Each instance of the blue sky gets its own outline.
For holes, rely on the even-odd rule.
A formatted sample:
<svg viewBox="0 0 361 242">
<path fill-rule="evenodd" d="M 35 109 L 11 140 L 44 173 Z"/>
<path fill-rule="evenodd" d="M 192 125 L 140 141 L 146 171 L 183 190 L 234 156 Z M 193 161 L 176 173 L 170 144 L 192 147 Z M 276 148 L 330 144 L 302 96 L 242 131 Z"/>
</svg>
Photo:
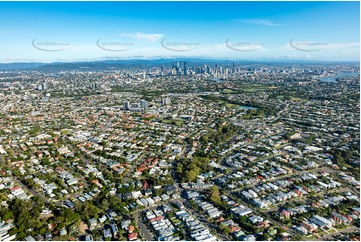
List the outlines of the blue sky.
<svg viewBox="0 0 361 242">
<path fill-rule="evenodd" d="M 224 58 L 245 60 L 262 59 L 301 59 L 347 61 L 359 60 L 360 50 L 360 19 L 359 2 L 0 2 L 0 62 L 35 61 L 63 61 L 131 58 L 141 56 L 146 58 L 183 56 Z"/>
</svg>

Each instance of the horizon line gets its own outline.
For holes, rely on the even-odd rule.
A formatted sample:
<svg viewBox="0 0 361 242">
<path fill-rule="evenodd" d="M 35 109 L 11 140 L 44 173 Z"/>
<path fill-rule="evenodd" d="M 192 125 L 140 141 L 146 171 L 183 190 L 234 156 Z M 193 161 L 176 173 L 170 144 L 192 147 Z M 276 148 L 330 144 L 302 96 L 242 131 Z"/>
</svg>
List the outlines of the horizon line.
<svg viewBox="0 0 361 242">
<path fill-rule="evenodd" d="M 18 59 L 8 59 L 4 60 L 0 59 L 0 64 L 16 64 L 25 63 L 23 64 L 29 63 L 47 64 L 68 63 L 80 63 L 78 62 L 84 63 L 95 62 L 118 61 L 130 61 L 135 60 L 152 61 L 166 59 L 164 60 L 181 59 L 205 60 L 222 61 L 233 61 L 256 62 L 267 62 L 276 61 L 274 62 L 283 61 L 288 61 L 293 62 L 297 61 L 304 62 L 357 62 L 361 64 L 360 60 L 327 60 L 317 59 L 299 58 L 275 57 L 248 59 L 231 58 L 223 57 L 211 57 L 193 56 L 195 57 L 187 56 L 169 56 L 159 57 L 155 56 L 151 57 L 139 56 L 135 56 L 133 57 L 106 58 L 92 59 L 86 59 L 52 60 L 40 60 Z"/>
</svg>

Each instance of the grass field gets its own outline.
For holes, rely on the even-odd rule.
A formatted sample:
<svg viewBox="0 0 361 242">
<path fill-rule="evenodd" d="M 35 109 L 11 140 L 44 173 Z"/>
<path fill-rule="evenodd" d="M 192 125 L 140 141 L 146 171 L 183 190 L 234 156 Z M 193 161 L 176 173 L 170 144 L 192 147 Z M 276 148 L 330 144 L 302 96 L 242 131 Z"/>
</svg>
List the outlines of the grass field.
<svg viewBox="0 0 361 242">
<path fill-rule="evenodd" d="M 290 99 L 292 101 L 303 101 L 307 100 L 299 97 L 293 96 L 288 96 L 280 95 L 275 98 L 283 100 L 288 99 Z"/>
<path fill-rule="evenodd" d="M 239 108 L 239 106 L 237 105 L 226 102 L 222 103 L 224 104 L 226 108 Z"/>
<path fill-rule="evenodd" d="M 273 86 L 269 86 L 258 84 L 254 84 L 256 85 L 250 85 L 246 86 L 243 88 L 240 89 L 244 91 L 245 92 L 263 92 L 269 90 L 276 89 L 278 88 Z"/>
</svg>

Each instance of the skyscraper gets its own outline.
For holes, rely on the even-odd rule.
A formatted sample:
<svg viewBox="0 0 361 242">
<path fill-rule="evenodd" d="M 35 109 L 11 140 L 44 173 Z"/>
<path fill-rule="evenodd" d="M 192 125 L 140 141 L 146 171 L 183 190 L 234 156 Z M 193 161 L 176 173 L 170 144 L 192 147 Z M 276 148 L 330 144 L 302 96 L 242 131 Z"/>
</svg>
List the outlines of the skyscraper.
<svg viewBox="0 0 361 242">
<path fill-rule="evenodd" d="M 195 70 L 196 74 L 201 74 L 202 72 L 202 71 L 201 67 L 196 67 Z"/>
<path fill-rule="evenodd" d="M 140 100 L 140 108 L 144 108 L 142 109 L 147 110 L 148 108 L 148 102 L 145 100 Z"/>
<path fill-rule="evenodd" d="M 176 74 L 179 75 L 180 75 L 179 66 L 179 62 L 177 62 L 176 69 Z"/>
<path fill-rule="evenodd" d="M 129 110 L 129 101 L 124 101 L 123 104 L 123 110 Z"/>
<path fill-rule="evenodd" d="M 162 64 L 161 69 L 161 76 L 165 75 L 164 74 L 164 64 Z"/>
<path fill-rule="evenodd" d="M 210 74 L 210 67 L 208 65 L 204 65 L 204 73 L 209 74 Z"/>
<path fill-rule="evenodd" d="M 186 77 L 187 73 L 187 64 L 188 63 L 184 62 L 184 67 L 183 72 L 185 73 L 183 73 Z"/>
</svg>

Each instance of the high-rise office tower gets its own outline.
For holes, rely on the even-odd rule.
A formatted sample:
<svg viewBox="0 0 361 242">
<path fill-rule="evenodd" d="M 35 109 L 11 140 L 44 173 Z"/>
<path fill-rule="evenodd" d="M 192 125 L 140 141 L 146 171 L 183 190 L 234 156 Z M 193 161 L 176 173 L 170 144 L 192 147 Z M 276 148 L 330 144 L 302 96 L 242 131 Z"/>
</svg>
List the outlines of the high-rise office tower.
<svg viewBox="0 0 361 242">
<path fill-rule="evenodd" d="M 140 100 L 140 108 L 144 108 L 142 109 L 147 110 L 148 108 L 148 102 L 145 100 Z"/>
<path fill-rule="evenodd" d="M 177 62 L 176 67 L 176 74 L 179 75 L 180 75 L 180 67 L 179 62 Z"/>
<path fill-rule="evenodd" d="M 184 67 L 183 72 L 185 73 L 183 73 L 186 77 L 187 73 L 187 64 L 188 63 L 184 62 Z"/>
<path fill-rule="evenodd" d="M 201 67 L 196 67 L 195 71 L 197 75 L 198 74 L 201 74 L 202 72 Z"/>
<path fill-rule="evenodd" d="M 204 69 L 205 67 L 205 73 L 208 74 L 210 73 L 210 69 L 208 65 L 205 65 Z"/>
<path fill-rule="evenodd" d="M 125 110 L 129 110 L 129 101 L 124 101 L 123 104 L 123 109 Z"/>
</svg>

